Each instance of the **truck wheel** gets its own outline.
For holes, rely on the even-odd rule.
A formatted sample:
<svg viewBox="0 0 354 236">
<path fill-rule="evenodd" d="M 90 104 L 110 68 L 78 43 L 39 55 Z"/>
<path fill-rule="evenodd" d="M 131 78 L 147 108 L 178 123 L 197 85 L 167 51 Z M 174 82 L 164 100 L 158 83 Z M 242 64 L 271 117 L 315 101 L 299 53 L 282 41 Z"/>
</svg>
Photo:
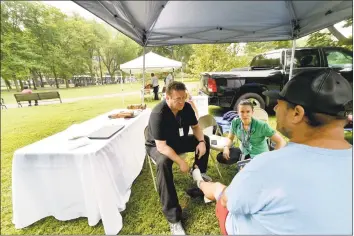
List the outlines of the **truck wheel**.
<svg viewBox="0 0 354 236">
<path fill-rule="evenodd" d="M 263 98 L 259 95 L 255 93 L 246 93 L 239 97 L 234 106 L 234 110 L 237 111 L 238 104 L 243 100 L 247 99 L 251 101 L 252 102 L 254 107 L 258 107 L 264 109 L 265 109 L 265 102 Z"/>
</svg>

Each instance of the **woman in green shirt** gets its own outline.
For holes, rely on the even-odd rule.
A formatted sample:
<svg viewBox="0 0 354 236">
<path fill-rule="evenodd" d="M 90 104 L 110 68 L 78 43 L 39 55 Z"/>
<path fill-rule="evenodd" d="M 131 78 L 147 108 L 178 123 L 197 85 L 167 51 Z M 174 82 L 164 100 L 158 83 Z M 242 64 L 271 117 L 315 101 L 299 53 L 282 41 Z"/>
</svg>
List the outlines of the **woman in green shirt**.
<svg viewBox="0 0 354 236">
<path fill-rule="evenodd" d="M 266 140 L 269 137 L 276 144 L 275 149 L 278 149 L 286 145 L 285 140 L 273 129 L 265 122 L 256 119 L 252 117 L 254 110 L 253 104 L 248 100 L 242 100 L 238 106 L 238 110 L 239 118 L 232 120 L 230 133 L 229 133 L 227 145 L 225 145 L 223 152 L 219 153 L 217 157 L 218 162 L 226 164 L 233 164 L 239 161 L 244 154 L 245 160 L 253 157 L 259 154 L 264 152 L 269 151 L 268 146 Z M 235 135 L 239 139 L 241 143 L 239 148 L 231 148 Z"/>
</svg>

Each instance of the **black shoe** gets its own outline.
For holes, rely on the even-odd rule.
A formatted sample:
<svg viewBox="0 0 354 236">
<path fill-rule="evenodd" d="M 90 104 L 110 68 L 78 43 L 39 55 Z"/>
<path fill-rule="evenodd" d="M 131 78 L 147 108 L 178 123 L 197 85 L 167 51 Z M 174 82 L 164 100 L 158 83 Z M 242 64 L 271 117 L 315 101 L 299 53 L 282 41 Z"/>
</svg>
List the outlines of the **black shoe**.
<svg viewBox="0 0 354 236">
<path fill-rule="evenodd" d="M 204 196 L 204 193 L 198 188 L 189 188 L 191 189 L 187 189 L 186 192 L 189 196 L 193 198 L 202 197 Z"/>
</svg>

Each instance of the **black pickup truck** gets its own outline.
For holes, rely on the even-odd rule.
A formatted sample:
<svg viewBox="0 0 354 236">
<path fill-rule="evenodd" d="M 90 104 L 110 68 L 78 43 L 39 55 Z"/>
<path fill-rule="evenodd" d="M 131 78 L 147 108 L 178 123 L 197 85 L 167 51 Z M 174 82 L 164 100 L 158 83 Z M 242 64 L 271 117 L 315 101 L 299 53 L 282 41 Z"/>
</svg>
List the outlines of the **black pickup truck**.
<svg viewBox="0 0 354 236">
<path fill-rule="evenodd" d="M 261 92 L 268 90 L 281 90 L 288 81 L 290 68 L 291 56 L 291 49 L 280 49 L 271 51 L 255 56 L 251 62 L 250 67 L 244 68 L 236 68 L 229 72 L 207 72 L 201 73 L 200 88 L 199 95 L 209 95 L 209 105 L 214 105 L 234 109 L 236 110 L 238 103 L 243 99 L 249 99 L 253 101 L 254 105 L 258 106 L 264 109 L 273 107 L 277 101 L 269 101 Z M 320 67 L 327 67 L 332 68 L 346 78 L 352 85 L 353 81 L 353 62 L 352 60 L 353 52 L 344 48 L 336 47 L 318 47 L 314 48 L 297 48 L 294 55 L 293 76 L 299 72 L 305 70 L 309 70 Z"/>
</svg>

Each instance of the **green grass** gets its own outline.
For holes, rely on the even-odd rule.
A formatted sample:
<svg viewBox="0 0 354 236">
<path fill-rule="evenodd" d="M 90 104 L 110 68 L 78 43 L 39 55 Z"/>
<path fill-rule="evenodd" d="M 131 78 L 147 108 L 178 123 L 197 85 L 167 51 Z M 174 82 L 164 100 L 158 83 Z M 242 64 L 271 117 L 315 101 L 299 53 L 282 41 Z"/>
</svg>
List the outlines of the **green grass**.
<svg viewBox="0 0 354 236">
<path fill-rule="evenodd" d="M 68 88 L 70 89 L 64 88 L 57 89 L 53 87 L 38 88 L 38 90 L 33 90 L 33 92 L 50 91 L 59 91 L 62 99 L 69 98 L 74 98 L 88 96 L 94 96 L 99 95 L 110 94 L 121 93 L 122 89 L 120 84 L 111 84 L 107 85 L 100 86 L 102 85 L 84 87 Z M 1 91 L 1 97 L 5 100 L 5 104 L 17 103 L 13 95 L 13 94 L 18 92 L 13 90 L 9 91 Z M 132 84 L 123 84 L 122 86 L 124 92 L 128 92 L 139 91 L 141 85 L 137 83 Z"/>
<path fill-rule="evenodd" d="M 12 222 L 12 201 L 11 182 L 12 160 L 14 151 L 22 147 L 64 130 L 72 124 L 82 122 L 114 109 L 123 107 L 121 98 L 106 98 L 72 103 L 54 104 L 46 106 L 30 107 L 24 107 L 20 109 L 10 109 L 1 111 L 2 120 L 1 125 L 1 218 L 1 234 L 104 234 L 102 223 L 92 227 L 88 226 L 87 218 L 81 218 L 64 222 L 57 220 L 53 217 L 48 217 L 20 230 L 16 230 Z M 120 234 L 169 234 L 169 226 L 162 214 L 158 196 L 154 189 L 149 170 L 145 164 L 143 170 L 133 185 L 131 197 L 123 214 L 123 228 Z M 181 205 L 184 209 L 184 219 L 188 234 L 220 234 L 214 212 L 214 204 L 205 205 L 201 199 L 191 199 L 185 194 L 185 190 L 193 185 L 191 178 L 180 173 L 178 167 L 174 166 L 175 180 Z M 224 183 L 228 184 L 231 180 L 235 173 L 234 168 L 223 168 L 222 172 L 225 177 Z M 125 104 L 141 102 L 138 96 L 126 96 Z M 214 164 L 211 160 L 209 172 L 214 179 L 219 180 Z M 157 102 L 152 102 L 147 105 L 152 108 Z M 191 155 L 188 161 L 192 160 Z"/>
<path fill-rule="evenodd" d="M 38 87 L 38 90 L 33 90 L 33 92 L 50 91 L 59 91 L 62 99 L 71 98 L 83 97 L 88 96 L 95 96 L 108 94 L 112 94 L 121 93 L 123 87 L 123 92 L 129 92 L 140 91 L 142 84 L 140 83 L 133 83 L 129 84 L 114 84 L 90 86 L 87 87 L 65 88 L 65 85 L 61 85 L 59 90 L 54 87 L 47 86 L 43 88 Z M 16 102 L 13 94 L 18 93 L 14 89 L 10 91 L 5 90 L 1 91 L 1 96 L 4 100 L 6 104 L 15 104 Z M 198 82 L 189 79 L 189 80 L 184 82 L 188 86 L 192 84 L 198 84 Z M 163 86 L 163 81 L 160 79 L 160 92 Z M 192 94 L 196 94 L 195 88 Z"/>
<path fill-rule="evenodd" d="M 12 222 L 12 201 L 11 182 L 12 160 L 14 151 L 22 147 L 64 130 L 74 123 L 79 123 L 114 109 L 123 107 L 121 98 L 106 98 L 93 100 L 34 107 L 24 107 L 20 109 L 1 110 L 2 121 L 1 126 L 1 234 L 57 234 L 92 234 L 97 235 L 105 233 L 101 221 L 94 227 L 89 226 L 86 218 L 81 218 L 64 222 L 57 220 L 53 217 L 47 217 L 21 230 L 16 230 Z M 168 223 L 163 216 L 157 194 L 154 189 L 148 166 L 144 165 L 142 171 L 132 186 L 132 193 L 126 209 L 122 214 L 123 218 L 123 227 L 120 234 L 170 234 Z M 212 235 L 220 233 L 215 213 L 215 203 L 205 205 L 202 199 L 192 199 L 186 195 L 185 190 L 194 185 L 190 177 L 181 173 L 174 164 L 175 183 L 180 203 L 183 209 L 183 223 L 188 234 L 207 234 Z M 221 182 L 228 185 L 236 173 L 235 166 L 220 166 L 224 178 Z M 215 180 L 220 181 L 213 161 L 210 160 L 208 174 Z M 141 102 L 138 96 L 126 96 L 125 104 Z M 224 111 L 220 108 L 209 106 L 210 113 L 219 114 Z M 271 117 L 270 124 L 275 127 L 275 119 Z M 152 107 L 158 102 L 149 102 L 147 106 Z M 192 154 L 186 160 L 191 164 Z"/>
</svg>

